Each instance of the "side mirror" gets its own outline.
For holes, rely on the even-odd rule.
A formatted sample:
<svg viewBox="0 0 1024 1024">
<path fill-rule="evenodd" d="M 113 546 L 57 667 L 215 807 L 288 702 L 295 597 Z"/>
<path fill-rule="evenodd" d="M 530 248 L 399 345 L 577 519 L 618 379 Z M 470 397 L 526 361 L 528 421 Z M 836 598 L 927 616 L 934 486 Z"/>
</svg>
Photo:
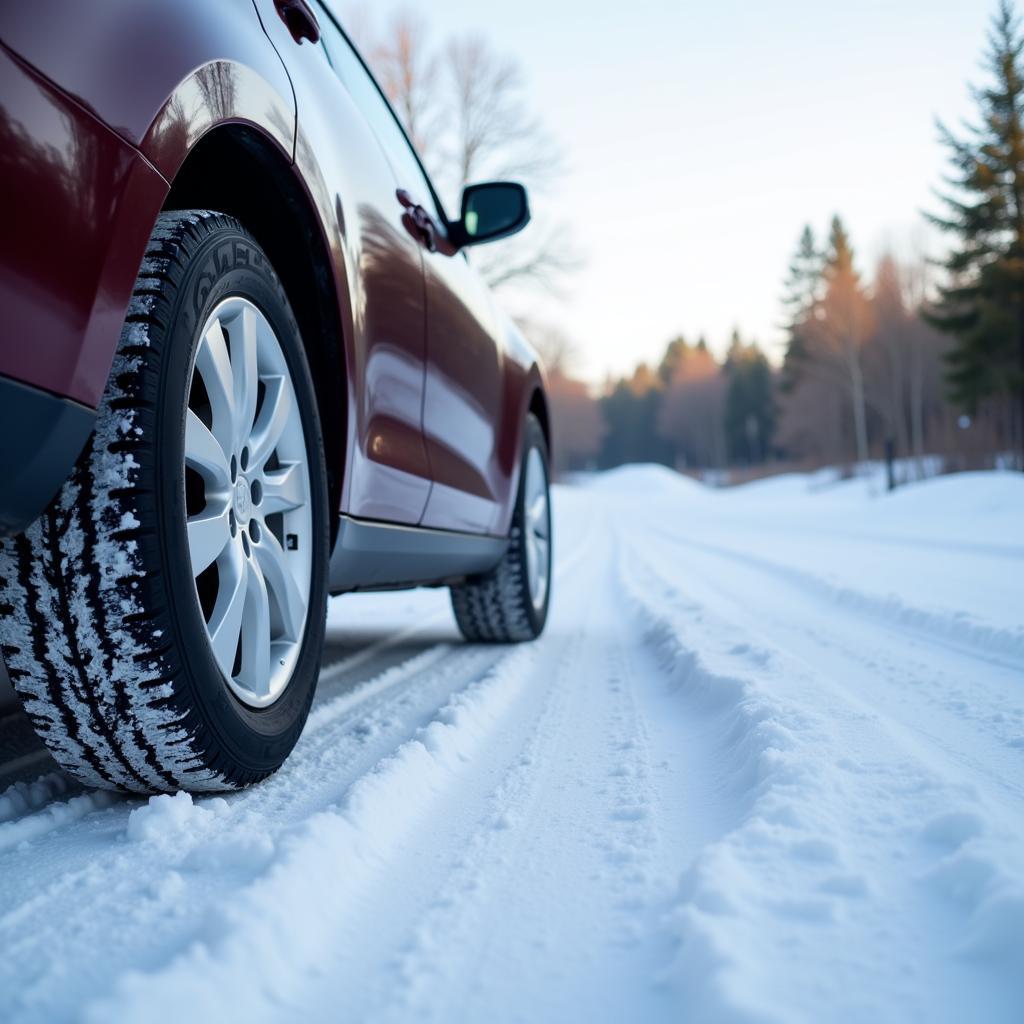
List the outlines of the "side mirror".
<svg viewBox="0 0 1024 1024">
<path fill-rule="evenodd" d="M 463 191 L 461 213 L 458 231 L 460 247 L 476 245 L 507 237 L 518 232 L 528 224 L 531 217 L 526 189 L 518 183 L 506 182 L 493 182 L 467 186 Z"/>
</svg>

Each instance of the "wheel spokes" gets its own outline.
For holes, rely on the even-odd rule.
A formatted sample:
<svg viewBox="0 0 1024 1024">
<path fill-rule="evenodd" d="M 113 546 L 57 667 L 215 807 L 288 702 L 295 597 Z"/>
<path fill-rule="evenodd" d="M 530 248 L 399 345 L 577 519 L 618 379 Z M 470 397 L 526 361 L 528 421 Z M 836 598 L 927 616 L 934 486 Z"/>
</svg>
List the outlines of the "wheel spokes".
<svg viewBox="0 0 1024 1024">
<path fill-rule="evenodd" d="M 280 619 L 280 627 L 284 639 L 297 640 L 305 620 L 307 600 L 298 587 L 287 562 L 287 554 L 270 529 L 262 529 L 260 542 L 255 549 L 255 555 L 267 587 L 276 604 Z"/>
<path fill-rule="evenodd" d="M 247 586 L 247 564 L 239 543 L 235 543 L 228 549 L 228 556 L 217 565 L 220 572 L 220 585 L 216 603 L 207 626 L 214 657 L 225 676 L 231 679 L 242 626 Z"/>
<path fill-rule="evenodd" d="M 219 511 L 211 511 L 209 506 L 201 513 L 187 519 L 187 532 L 193 578 L 197 577 L 216 561 L 231 541 L 229 504 L 225 501 Z"/>
<path fill-rule="evenodd" d="M 532 529 L 535 535 L 546 539 L 549 532 L 548 509 L 548 500 L 546 494 L 542 493 L 535 498 L 530 507 L 528 518 Z"/>
<path fill-rule="evenodd" d="M 527 455 L 525 470 L 523 526 L 525 535 L 524 539 L 530 596 L 536 608 L 540 608 L 546 598 L 550 572 L 550 509 L 546 469 L 540 451 L 534 447 Z"/>
<path fill-rule="evenodd" d="M 247 560 L 246 567 L 243 623 L 241 635 L 241 663 L 237 681 L 258 698 L 270 693 L 271 677 L 271 628 L 270 607 L 266 583 L 263 574 L 253 562 Z"/>
<path fill-rule="evenodd" d="M 263 479 L 263 496 L 261 512 L 264 517 L 277 513 L 289 511 L 305 504 L 309 497 L 307 491 L 303 467 L 297 464 L 292 464 L 278 470 L 265 472 Z"/>
<path fill-rule="evenodd" d="M 202 421 L 196 413 L 189 409 L 186 418 L 185 445 L 185 464 L 201 475 L 207 487 L 208 495 L 211 489 L 215 492 L 226 494 L 231 485 L 229 463 L 229 456 L 218 440 Z"/>
<path fill-rule="evenodd" d="M 212 432 L 225 452 L 229 453 L 233 450 L 235 434 L 235 407 L 233 371 L 220 318 L 215 318 L 201 340 L 196 357 L 196 371 L 200 374 L 209 399 L 212 416 Z"/>
<path fill-rule="evenodd" d="M 231 329 L 231 349 L 230 358 L 233 381 L 233 395 L 235 409 L 233 439 L 235 451 L 240 452 L 247 443 L 251 434 L 256 415 L 259 381 L 257 363 L 257 327 L 255 311 L 251 306 L 245 306 Z M 236 326 L 240 319 L 240 326 Z"/>
<path fill-rule="evenodd" d="M 283 376 L 264 377 L 266 391 L 263 403 L 258 419 L 253 428 L 250 444 L 250 466 L 262 466 L 273 452 L 279 441 L 292 412 L 292 396 L 290 384 Z"/>
</svg>

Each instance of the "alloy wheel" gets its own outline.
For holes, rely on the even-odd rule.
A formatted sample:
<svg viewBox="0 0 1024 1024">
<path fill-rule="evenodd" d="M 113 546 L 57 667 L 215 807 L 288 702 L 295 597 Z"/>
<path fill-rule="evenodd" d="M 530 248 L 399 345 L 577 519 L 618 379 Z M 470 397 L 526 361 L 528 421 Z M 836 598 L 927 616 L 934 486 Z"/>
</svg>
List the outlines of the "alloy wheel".
<svg viewBox="0 0 1024 1024">
<path fill-rule="evenodd" d="M 211 650 L 225 680 L 236 697 L 251 708 L 264 708 L 275 702 L 285 690 L 301 650 L 310 597 L 313 545 L 312 501 L 306 439 L 290 371 L 280 343 L 269 321 L 255 304 L 239 295 L 220 302 L 203 325 L 191 375 L 185 429 L 186 529 L 191 568 Z"/>
<path fill-rule="evenodd" d="M 547 594 L 550 570 L 550 515 L 547 472 L 541 452 L 536 448 L 531 448 L 527 459 L 524 489 L 524 521 L 527 573 L 530 596 L 534 608 L 538 610 L 543 607 Z"/>
</svg>

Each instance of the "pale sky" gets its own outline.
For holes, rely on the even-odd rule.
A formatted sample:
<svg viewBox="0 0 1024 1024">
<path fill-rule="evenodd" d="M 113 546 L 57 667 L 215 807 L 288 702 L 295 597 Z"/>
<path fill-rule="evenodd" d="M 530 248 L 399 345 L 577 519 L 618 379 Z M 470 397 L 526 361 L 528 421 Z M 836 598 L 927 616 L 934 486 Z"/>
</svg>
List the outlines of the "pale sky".
<svg viewBox="0 0 1024 1024">
<path fill-rule="evenodd" d="M 517 0 L 501 4 L 468 0 L 374 3 L 376 12 L 402 7 L 419 12 L 438 39 L 454 31 L 480 33 L 522 65 L 533 106 L 561 147 L 567 169 L 551 199 L 559 220 L 569 221 L 586 262 L 560 300 L 507 294 L 504 306 L 557 324 L 573 338 L 582 354 L 578 372 L 596 382 L 609 372 L 624 373 L 640 360 L 656 361 L 672 335 L 705 336 L 721 352 L 734 325 L 778 352 L 781 282 L 804 222 L 824 233 L 834 210 L 845 218 L 865 272 L 888 240 L 904 246 L 921 224 L 920 209 L 938 207 L 931 194 L 947 167 L 934 124 L 936 114 L 953 125 L 972 112 L 966 82 L 980 82 L 979 62 L 995 0 L 785 1 L 763 4 L 726 0 L 697 3 L 661 0 L 602 3 L 597 0 Z"/>
</svg>

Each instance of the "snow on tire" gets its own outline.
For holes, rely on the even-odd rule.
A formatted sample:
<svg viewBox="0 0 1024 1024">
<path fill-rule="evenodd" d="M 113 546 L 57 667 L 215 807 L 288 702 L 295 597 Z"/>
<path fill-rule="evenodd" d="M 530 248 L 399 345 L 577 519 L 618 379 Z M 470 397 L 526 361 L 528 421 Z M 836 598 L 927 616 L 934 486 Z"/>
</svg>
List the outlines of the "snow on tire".
<svg viewBox="0 0 1024 1024">
<path fill-rule="evenodd" d="M 255 782 L 279 768 L 300 734 L 315 688 L 325 621 L 328 529 L 324 458 L 315 398 L 297 327 L 279 280 L 253 238 L 234 219 L 207 210 L 161 214 L 149 243 L 90 442 L 65 485 L 46 512 L 23 535 L 0 542 L 0 647 L 14 686 L 35 727 L 60 765 L 86 785 L 137 792 L 229 790 Z M 288 684 L 272 705 L 252 708 L 236 697 L 213 654 L 206 616 L 191 569 L 185 488 L 184 435 L 199 328 L 216 304 L 237 295 L 263 311 L 280 344 L 299 406 L 308 467 L 310 571 L 305 618 Z"/>
</svg>

